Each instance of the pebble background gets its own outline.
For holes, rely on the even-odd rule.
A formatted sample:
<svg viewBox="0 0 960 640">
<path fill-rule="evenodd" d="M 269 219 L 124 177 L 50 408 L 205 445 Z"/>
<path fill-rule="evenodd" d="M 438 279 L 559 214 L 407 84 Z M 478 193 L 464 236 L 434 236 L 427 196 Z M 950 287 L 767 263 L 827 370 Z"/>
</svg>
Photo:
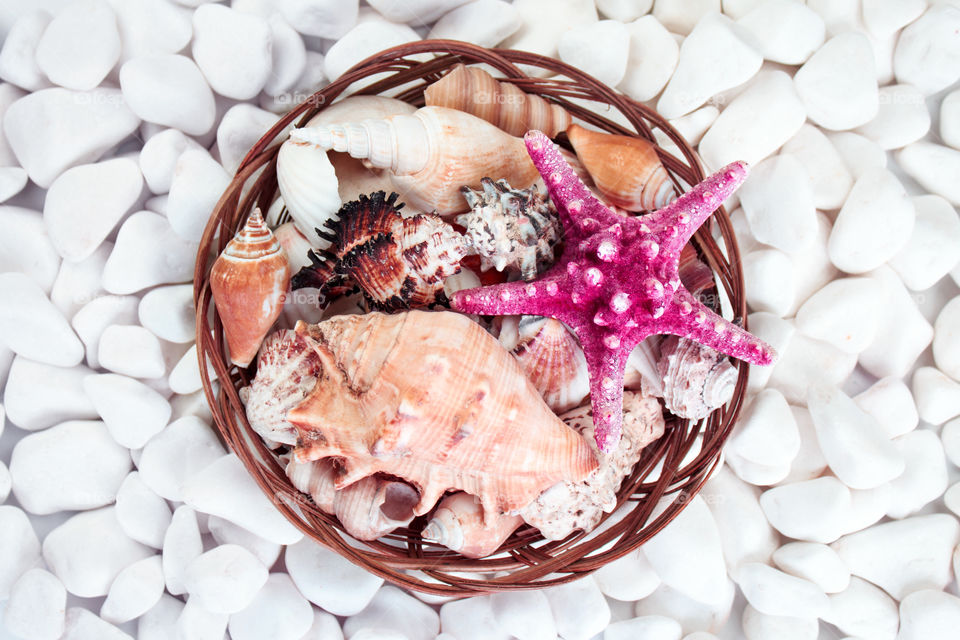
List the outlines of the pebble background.
<svg viewBox="0 0 960 640">
<path fill-rule="evenodd" d="M 952 0 L 477 0 L 232 0 L 33 0 L 0 4 L 0 603 L 0 638 L 99 640 L 121 639 L 432 640 L 555 639 L 935 640 L 958 637 L 960 610 L 956 576 L 960 565 L 960 305 L 960 2 Z M 659 110 L 696 145 L 710 170 L 739 158 L 754 164 L 753 175 L 729 205 L 739 234 L 753 331 L 780 350 L 780 364 L 750 375 L 750 404 L 725 450 L 725 463 L 677 520 L 639 551 L 567 587 L 445 603 L 393 588 L 307 540 L 281 517 L 210 431 L 196 367 L 190 282 L 196 245 L 209 211 L 250 145 L 286 110 L 372 52 L 423 37 L 456 38 L 556 55 Z"/>
</svg>

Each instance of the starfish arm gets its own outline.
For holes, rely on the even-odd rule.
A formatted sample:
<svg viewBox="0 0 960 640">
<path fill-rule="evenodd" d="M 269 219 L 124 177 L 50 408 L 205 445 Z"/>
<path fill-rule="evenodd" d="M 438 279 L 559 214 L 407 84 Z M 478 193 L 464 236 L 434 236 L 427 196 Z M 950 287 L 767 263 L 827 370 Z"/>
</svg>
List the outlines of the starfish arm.
<svg viewBox="0 0 960 640">
<path fill-rule="evenodd" d="M 777 358 L 776 351 L 768 344 L 742 328 L 718 315 L 704 305 L 685 289 L 681 287 L 677 291 L 671 304 L 661 319 L 662 325 L 657 328 L 659 332 L 690 338 L 719 352 L 755 365 L 771 365 Z"/>
<path fill-rule="evenodd" d="M 621 439 L 623 419 L 623 387 L 626 362 L 631 350 L 624 347 L 617 349 L 610 349 L 600 343 L 584 349 L 591 383 L 591 392 L 592 418 L 594 426 L 594 438 L 600 451 L 606 453 L 614 451 Z"/>
<path fill-rule="evenodd" d="M 559 295 L 560 287 L 556 281 L 551 280 L 545 281 L 541 280 L 530 283 L 519 281 L 457 291 L 450 298 L 451 309 L 465 313 L 484 315 L 552 315 L 553 309 L 552 298 Z"/>
</svg>

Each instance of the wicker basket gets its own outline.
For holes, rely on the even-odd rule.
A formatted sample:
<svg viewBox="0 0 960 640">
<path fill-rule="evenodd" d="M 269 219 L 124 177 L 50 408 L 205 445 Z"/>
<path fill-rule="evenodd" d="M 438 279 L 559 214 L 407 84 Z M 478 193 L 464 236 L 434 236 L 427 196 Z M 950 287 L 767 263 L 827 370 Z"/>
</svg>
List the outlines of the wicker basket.
<svg viewBox="0 0 960 640">
<path fill-rule="evenodd" d="M 197 343 L 204 388 L 218 431 L 280 511 L 308 536 L 368 570 L 400 586 L 437 595 L 455 597 L 556 585 L 574 580 L 634 550 L 669 523 L 697 493 L 720 460 L 721 448 L 740 410 L 747 379 L 747 366 L 738 361 L 739 375 L 732 401 L 699 423 L 670 419 L 664 436 L 644 450 L 642 458 L 620 489 L 618 515 L 589 535 L 575 534 L 562 541 L 547 542 L 529 525 L 516 531 L 494 556 L 477 560 L 420 541 L 424 518 L 375 542 L 363 543 L 350 539 L 333 516 L 321 512 L 308 497 L 293 488 L 277 459 L 248 425 L 238 391 L 253 377 L 253 370 L 239 370 L 229 363 L 221 322 L 212 304 L 208 278 L 213 258 L 220 252 L 255 205 L 265 210 L 276 197 L 277 135 L 292 122 L 303 124 L 357 81 L 381 74 L 357 93 L 391 95 L 421 107 L 424 88 L 457 63 L 487 63 L 527 93 L 538 94 L 565 107 L 573 116 L 604 130 L 654 140 L 652 129 L 658 129 L 680 148 L 682 159 L 659 150 L 663 163 L 677 184 L 694 184 L 704 177 L 692 148 L 654 111 L 616 92 L 591 77 L 557 60 L 519 51 L 486 49 L 460 42 L 436 40 L 413 43 L 389 49 L 362 62 L 288 113 L 252 148 L 214 210 L 201 240 L 194 281 L 197 316 Z M 739 321 L 745 317 L 745 302 L 738 250 L 728 216 L 722 208 L 706 224 L 717 227 L 727 249 L 725 256 L 708 232 L 697 233 L 693 241 L 702 258 L 713 268 L 719 285 L 724 288 Z M 620 112 L 636 131 L 630 131 L 582 106 L 584 99 Z M 543 68 L 558 75 L 547 79 L 527 77 L 517 64 Z M 208 366 L 220 381 L 216 386 L 207 375 Z"/>
</svg>

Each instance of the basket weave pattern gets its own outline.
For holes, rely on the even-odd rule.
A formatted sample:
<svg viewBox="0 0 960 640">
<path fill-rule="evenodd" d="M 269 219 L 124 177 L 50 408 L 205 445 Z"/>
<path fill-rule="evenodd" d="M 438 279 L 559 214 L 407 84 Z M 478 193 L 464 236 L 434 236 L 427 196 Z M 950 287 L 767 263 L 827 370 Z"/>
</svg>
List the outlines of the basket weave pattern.
<svg viewBox="0 0 960 640">
<path fill-rule="evenodd" d="M 524 52 L 485 49 L 461 42 L 434 40 L 402 45 L 368 58 L 288 113 L 251 149 L 211 215 L 200 244 L 194 280 L 199 364 L 204 389 L 218 432 L 280 511 L 308 536 L 368 570 L 400 586 L 442 596 L 462 596 L 549 586 L 574 580 L 636 549 L 670 522 L 699 490 L 720 460 L 720 451 L 741 409 L 747 378 L 747 366 L 738 361 L 739 375 L 732 400 L 699 423 L 669 418 L 665 435 L 644 450 L 642 458 L 618 492 L 619 504 L 630 503 L 614 522 L 604 522 L 591 535 L 575 534 L 562 541 L 546 542 L 534 528 L 525 525 L 512 535 L 495 556 L 477 560 L 422 542 L 418 533 L 425 523 L 424 517 L 378 541 L 359 543 L 350 539 L 334 516 L 326 514 L 292 486 L 278 460 L 249 425 L 237 391 L 248 384 L 254 373 L 231 366 L 220 320 L 212 304 L 208 277 L 212 263 L 255 206 L 266 210 L 277 195 L 276 162 L 280 134 L 291 122 L 301 126 L 356 82 L 378 74 L 374 82 L 355 93 L 388 95 L 422 107 L 424 89 L 457 63 L 490 65 L 522 90 L 560 104 L 576 118 L 609 132 L 654 140 L 653 129 L 658 129 L 675 143 L 682 153 L 681 159 L 658 149 L 664 166 L 678 185 L 698 183 L 704 176 L 693 150 L 660 115 L 560 61 Z M 721 208 L 693 239 L 703 259 L 710 265 L 732 304 L 737 320 L 745 318 L 746 306 L 739 255 L 730 220 Z M 620 112 L 635 129 L 630 131 L 570 99 L 592 101 Z M 544 68 L 558 75 L 547 79 L 529 77 L 516 65 Z M 717 228 L 727 248 L 726 257 L 707 230 Z M 220 382 L 216 385 L 208 374 L 208 366 Z"/>
</svg>

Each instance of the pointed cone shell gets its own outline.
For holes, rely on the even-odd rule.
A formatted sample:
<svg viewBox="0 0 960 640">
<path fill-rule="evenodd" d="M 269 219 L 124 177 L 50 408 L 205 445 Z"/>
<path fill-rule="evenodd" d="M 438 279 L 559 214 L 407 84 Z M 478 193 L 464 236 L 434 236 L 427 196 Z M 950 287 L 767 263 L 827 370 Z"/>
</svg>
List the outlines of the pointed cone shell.
<svg viewBox="0 0 960 640">
<path fill-rule="evenodd" d="M 481 558 L 494 553 L 503 543 L 524 521 L 517 515 L 501 515 L 494 517 L 492 522 L 485 521 L 482 505 L 475 497 L 463 492 L 458 492 L 445 497 L 438 506 L 434 515 L 422 532 L 422 538 L 426 541 L 438 543 L 469 558 Z"/>
<path fill-rule="evenodd" d="M 549 410 L 513 359 L 479 325 L 456 313 L 412 311 L 393 315 L 340 316 L 313 326 L 300 325 L 297 330 L 316 342 L 316 350 L 323 363 L 322 380 L 304 402 L 288 412 L 285 418 L 299 430 L 296 454 L 301 461 L 333 456 L 340 457 L 346 472 L 338 481 L 340 487 L 379 471 L 403 479 L 419 489 L 420 499 L 414 513 L 425 514 L 448 489 L 461 489 L 479 497 L 485 512 L 494 515 L 519 509 L 534 499 L 543 489 L 561 480 L 577 481 L 592 471 L 597 463 L 588 445 Z"/>
<path fill-rule="evenodd" d="M 541 130 L 551 139 L 571 125 L 571 116 L 563 107 L 553 104 L 538 96 L 525 93 L 511 83 L 498 81 L 482 69 L 458 64 L 448 73 L 423 91 L 427 106 L 440 106 L 467 112 L 495 125 L 511 135 L 522 136 L 529 130 Z"/>
<path fill-rule="evenodd" d="M 265 224 L 258 209 L 250 215 L 245 225 L 230 242 L 215 262 L 211 271 L 210 284 L 215 304 L 223 324 L 232 362 L 241 367 L 247 367 L 256 355 L 264 338 L 281 312 L 290 280 L 290 268 L 285 254 L 276 238 Z"/>
<path fill-rule="evenodd" d="M 670 335 L 661 342 L 658 370 L 663 380 L 663 396 L 666 408 L 679 417 L 696 420 L 706 417 L 715 409 L 725 404 L 732 397 L 738 376 L 737 370 L 725 355 L 689 339 Z"/>
<path fill-rule="evenodd" d="M 568 137 L 583 165 L 592 178 L 596 187 L 609 203 L 631 211 L 660 209 L 677 197 L 674 187 L 657 155 L 655 146 L 644 139 L 592 131 L 572 124 L 567 130 Z"/>
<path fill-rule="evenodd" d="M 528 378 L 540 393 L 547 404 L 555 413 L 562 413 L 580 405 L 589 393 L 589 378 L 586 360 L 578 341 L 561 322 L 555 319 L 535 316 L 525 316 L 519 323 L 519 340 L 511 352 L 520 364 Z"/>
<path fill-rule="evenodd" d="M 341 205 L 341 201 L 338 190 L 338 179 L 333 166 L 325 150 L 308 143 L 288 139 L 282 144 L 277 156 L 276 170 L 278 186 L 286 207 L 299 230 L 308 238 L 314 238 L 314 228 L 323 226 L 330 218 L 334 217 Z"/>
</svg>

